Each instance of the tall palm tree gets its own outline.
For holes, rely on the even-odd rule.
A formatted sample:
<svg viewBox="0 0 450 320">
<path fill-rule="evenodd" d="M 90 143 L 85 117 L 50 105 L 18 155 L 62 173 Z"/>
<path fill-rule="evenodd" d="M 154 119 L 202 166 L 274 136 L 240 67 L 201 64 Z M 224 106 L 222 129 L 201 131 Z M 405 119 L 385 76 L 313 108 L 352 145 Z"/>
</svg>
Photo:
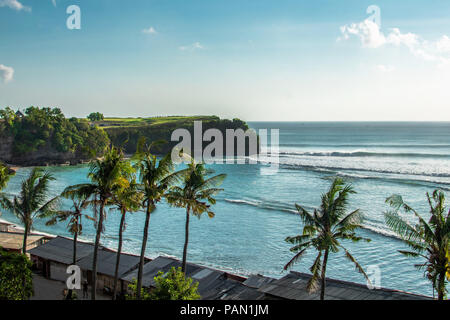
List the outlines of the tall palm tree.
<svg viewBox="0 0 450 320">
<path fill-rule="evenodd" d="M 85 184 L 81 184 L 68 187 L 65 192 L 68 194 L 84 194 L 93 197 L 89 203 L 93 205 L 96 218 L 96 237 L 94 247 L 93 259 L 91 297 L 93 301 L 96 299 L 97 277 L 97 263 L 98 251 L 105 215 L 105 207 L 110 204 L 110 200 L 115 192 L 120 189 L 125 182 L 124 173 L 129 167 L 124 161 L 124 156 L 122 151 L 115 147 L 111 147 L 106 150 L 103 158 L 96 160 L 91 163 L 88 175 L 92 182 Z"/>
<path fill-rule="evenodd" d="M 82 220 L 83 214 L 87 219 L 95 220 L 88 215 L 83 213 L 83 210 L 86 209 L 89 203 L 88 199 L 88 195 L 82 194 L 66 193 L 63 191 L 60 197 L 66 198 L 72 200 L 72 206 L 71 210 L 60 210 L 51 213 L 51 219 L 46 222 L 46 225 L 51 226 L 57 223 L 69 220 L 67 226 L 68 230 L 73 236 L 73 249 L 72 264 L 76 266 L 77 258 L 77 244 L 78 236 L 82 234 Z M 69 289 L 67 296 L 67 299 L 72 299 L 72 289 Z"/>
<path fill-rule="evenodd" d="M 413 251 L 409 251 L 399 250 L 399 252 L 409 257 L 417 257 L 425 259 L 424 263 L 414 265 L 420 269 L 425 268 L 425 273 L 427 277 L 431 282 L 433 287 L 433 294 L 437 289 L 439 301 L 445 299 L 447 293 L 446 286 L 446 275 L 450 275 L 449 259 L 450 241 L 450 211 L 446 214 L 445 200 L 445 196 L 443 192 L 439 190 L 435 190 L 431 196 L 427 193 L 427 198 L 430 209 L 431 218 L 427 221 L 415 210 L 403 201 L 402 197 L 398 195 L 394 195 L 386 199 L 386 202 L 394 209 L 385 213 L 386 224 L 403 239 L 403 240 Z M 414 226 L 400 216 L 398 213 L 402 208 L 405 213 L 412 213 L 418 221 Z"/>
<path fill-rule="evenodd" d="M 226 174 L 220 174 L 209 178 L 207 177 L 215 172 L 212 170 L 206 169 L 203 163 L 196 163 L 192 158 L 187 169 L 183 170 L 183 182 L 182 186 L 173 186 L 166 195 L 166 198 L 169 204 L 173 206 L 186 208 L 185 241 L 183 252 L 182 271 L 186 272 L 187 251 L 189 239 L 189 231 L 190 215 L 192 214 L 200 218 L 205 211 L 211 219 L 214 215 L 210 207 L 216 203 L 214 196 L 224 189 L 218 188 L 226 177 Z"/>
<path fill-rule="evenodd" d="M 125 230 L 125 226 L 126 214 L 129 212 L 135 212 L 140 210 L 142 201 L 143 195 L 140 191 L 134 177 L 133 177 L 131 181 L 125 186 L 115 193 L 113 197 L 113 202 L 118 210 L 120 211 L 121 216 L 119 228 L 119 238 L 117 254 L 116 261 L 114 281 L 113 291 L 113 295 L 112 299 L 115 300 L 117 297 L 117 292 L 118 276 L 121 254 L 122 250 L 123 236 L 123 231 Z"/>
<path fill-rule="evenodd" d="M 59 222 L 63 222 L 68 220 L 67 226 L 68 230 L 73 236 L 73 249 L 72 264 L 76 264 L 77 260 L 77 246 L 78 236 L 82 234 L 82 217 L 84 216 L 89 219 L 94 220 L 93 218 L 86 214 L 83 214 L 83 210 L 88 207 L 89 203 L 88 195 L 76 194 L 71 192 L 67 193 L 64 190 L 61 194 L 61 197 L 69 199 L 72 201 L 72 206 L 71 210 L 59 210 L 51 213 L 51 219 L 46 222 L 46 225 L 50 226 L 54 225 Z"/>
<path fill-rule="evenodd" d="M 367 276 L 363 269 L 347 249 L 339 242 L 342 240 L 350 240 L 357 242 L 361 240 L 370 241 L 370 239 L 360 237 L 355 234 L 355 230 L 361 227 L 363 217 L 359 210 L 360 209 L 347 213 L 348 199 L 349 195 L 355 193 L 351 185 L 346 185 L 341 178 L 335 178 L 328 192 L 322 195 L 320 208 L 314 210 L 313 214 L 310 213 L 300 205 L 296 204 L 296 208 L 304 225 L 302 234 L 297 236 L 287 237 L 285 241 L 294 245 L 290 251 L 295 253 L 294 257 L 285 265 L 284 270 L 291 268 L 306 252 L 308 248 L 313 248 L 318 251 L 318 255 L 310 269 L 312 276 L 307 285 L 308 291 L 312 292 L 317 290 L 321 281 L 321 290 L 320 299 L 324 301 L 326 282 L 326 271 L 329 255 L 343 249 L 347 258 L 355 265 L 357 271 L 363 274 L 365 278 L 369 281 Z"/>
<path fill-rule="evenodd" d="M 170 153 L 159 161 L 156 156 L 151 153 L 151 148 L 164 142 L 158 141 L 146 146 L 143 145 L 145 141 L 141 141 L 135 156 L 137 162 L 136 166 L 139 172 L 139 179 L 144 196 L 143 205 L 146 211 L 146 217 L 143 232 L 143 237 L 140 256 L 140 260 L 138 269 L 137 290 L 136 294 L 138 299 L 141 299 L 142 279 L 143 269 L 146 247 L 148 239 L 148 231 L 151 213 L 155 211 L 157 203 L 160 202 L 168 188 L 170 186 L 175 182 L 179 180 L 183 172 L 179 172 L 173 173 L 174 169 L 174 165 L 172 161 Z"/>
<path fill-rule="evenodd" d="M 58 204 L 58 197 L 48 200 L 49 185 L 52 180 L 55 180 L 51 174 L 40 168 L 33 168 L 27 179 L 22 182 L 20 196 L 15 196 L 12 201 L 5 198 L 3 202 L 5 206 L 17 216 L 24 226 L 24 232 L 22 252 L 25 254 L 27 245 L 27 238 L 31 231 L 35 218 L 44 218 L 54 213 Z"/>
<path fill-rule="evenodd" d="M 14 171 L 9 168 L 1 162 L 0 163 L 0 206 L 4 206 L 4 201 L 7 200 L 6 196 L 2 191 L 6 186 L 9 180 L 15 173 Z"/>
</svg>

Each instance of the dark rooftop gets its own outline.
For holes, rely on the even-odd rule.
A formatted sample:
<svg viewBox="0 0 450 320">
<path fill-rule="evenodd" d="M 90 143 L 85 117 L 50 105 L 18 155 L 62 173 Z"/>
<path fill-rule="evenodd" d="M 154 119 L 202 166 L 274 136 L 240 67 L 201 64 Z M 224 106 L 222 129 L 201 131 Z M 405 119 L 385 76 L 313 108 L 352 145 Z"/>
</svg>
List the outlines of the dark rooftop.
<svg viewBox="0 0 450 320">
<path fill-rule="evenodd" d="M 255 297 L 263 296 L 263 294 L 252 288 L 247 287 L 240 282 L 230 278 L 226 272 L 221 271 L 205 267 L 190 263 L 187 263 L 186 272 L 186 276 L 191 278 L 199 283 L 198 291 L 203 300 L 226 299 L 229 297 L 244 295 L 250 298 L 250 296 Z M 145 264 L 143 271 L 143 287 L 153 287 L 155 284 L 154 278 L 159 271 L 167 272 L 173 267 L 177 268 L 182 266 L 179 260 L 172 258 L 160 256 L 152 261 Z M 130 282 L 135 278 L 137 278 L 137 270 L 133 270 L 120 279 Z M 250 294 L 251 291 L 253 295 Z"/>
<path fill-rule="evenodd" d="M 98 250 L 97 257 L 97 271 L 98 273 L 110 276 L 114 276 L 117 256 L 117 252 L 108 249 L 102 248 Z M 139 262 L 139 256 L 129 254 L 125 253 L 121 253 L 119 268 L 119 277 L 128 272 L 134 269 L 138 266 Z M 79 260 L 77 264 L 81 269 L 86 270 L 92 271 L 93 257 L 93 250 L 91 250 L 90 254 Z"/>
<path fill-rule="evenodd" d="M 331 279 L 327 278 L 325 294 L 325 300 L 418 300 L 431 299 L 430 297 L 413 294 L 395 290 L 380 288 L 382 289 L 370 289 L 365 285 L 349 282 Z M 260 291 L 266 293 L 269 298 L 295 300 L 319 300 L 320 291 L 313 293 L 308 293 L 306 286 L 311 276 L 306 274 L 293 271 L 281 279 L 276 280 L 261 287 Z"/>
<path fill-rule="evenodd" d="M 44 259 L 53 261 L 65 264 L 72 264 L 73 260 L 73 240 L 63 237 L 58 236 L 44 244 L 28 251 L 31 255 L 39 257 Z M 92 253 L 94 247 L 91 243 L 77 242 L 77 261 L 83 258 Z"/>
</svg>

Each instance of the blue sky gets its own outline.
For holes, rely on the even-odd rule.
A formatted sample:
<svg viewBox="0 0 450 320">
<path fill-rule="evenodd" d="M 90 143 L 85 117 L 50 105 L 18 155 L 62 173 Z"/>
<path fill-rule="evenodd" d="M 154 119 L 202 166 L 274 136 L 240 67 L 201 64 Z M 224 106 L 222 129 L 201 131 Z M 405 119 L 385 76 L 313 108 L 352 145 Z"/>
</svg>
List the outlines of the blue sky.
<svg viewBox="0 0 450 320">
<path fill-rule="evenodd" d="M 140 116 L 194 114 L 212 114 L 224 117 L 239 117 L 246 120 L 450 120 L 450 89 L 450 1 L 371 1 L 231 0 L 140 0 L 128 1 L 106 0 L 20 0 L 0 0 L 0 106 L 26 107 L 32 105 L 61 107 L 68 116 L 85 116 L 92 111 L 99 111 L 108 116 Z M 74 4 L 81 8 L 81 30 L 69 30 L 66 26 L 66 8 Z M 370 4 L 380 7 L 381 25 L 376 24 L 365 11 Z"/>
</svg>

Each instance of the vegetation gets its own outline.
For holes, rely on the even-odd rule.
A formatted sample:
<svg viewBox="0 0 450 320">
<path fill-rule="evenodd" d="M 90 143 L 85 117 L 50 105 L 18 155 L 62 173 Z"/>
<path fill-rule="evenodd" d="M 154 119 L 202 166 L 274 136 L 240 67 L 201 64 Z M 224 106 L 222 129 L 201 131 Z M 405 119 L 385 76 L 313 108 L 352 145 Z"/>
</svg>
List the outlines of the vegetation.
<svg viewBox="0 0 450 320">
<path fill-rule="evenodd" d="M 150 300 L 150 296 L 149 291 L 144 288 L 141 288 L 141 289 L 138 296 L 137 291 L 137 281 L 134 277 L 132 281 L 128 286 L 128 288 L 131 292 L 131 294 L 127 294 L 126 297 L 127 300 Z M 139 296 L 140 298 L 138 299 L 137 297 Z"/>
<path fill-rule="evenodd" d="M 0 111 L 0 118 L 4 120 L 0 124 L 0 136 L 12 136 L 14 140 L 13 152 L 16 157 L 49 148 L 61 153 L 71 153 L 79 157 L 84 158 L 91 157 L 102 154 L 109 141 L 107 134 L 101 129 L 94 126 L 90 126 L 86 120 L 81 120 L 74 118 L 66 119 L 64 115 L 59 108 L 46 108 L 30 107 L 25 110 L 24 116 L 15 113 L 9 108 Z"/>
<path fill-rule="evenodd" d="M 32 274 L 31 267 L 32 263 L 25 255 L 11 252 L 7 252 L 0 248 L 0 300 L 24 300 L 28 299 L 33 295 Z"/>
<path fill-rule="evenodd" d="M 130 168 L 125 171 L 130 173 L 126 183 L 113 195 L 113 202 L 119 211 L 121 215 L 120 223 L 119 228 L 119 237 L 115 270 L 114 282 L 113 291 L 113 300 L 115 300 L 117 296 L 119 271 L 120 260 L 122 249 L 123 237 L 123 233 L 125 226 L 126 214 L 129 212 L 135 212 L 140 210 L 143 197 L 143 193 L 139 191 L 135 176 L 133 170 Z"/>
<path fill-rule="evenodd" d="M 217 188 L 219 187 L 227 175 L 223 174 L 207 178 L 208 176 L 214 173 L 214 171 L 207 169 L 204 164 L 196 164 L 192 158 L 191 162 L 186 170 L 182 174 L 183 177 L 182 186 L 175 186 L 170 189 L 166 196 L 168 203 L 174 206 L 179 207 L 186 208 L 185 241 L 183 252 L 182 271 L 186 272 L 187 252 L 189 237 L 189 231 L 190 215 L 192 214 L 200 218 L 205 211 L 211 219 L 215 215 L 210 206 L 216 203 L 214 196 L 224 189 Z"/>
<path fill-rule="evenodd" d="M 154 144 L 150 144 L 149 146 L 144 146 L 144 140 L 141 140 L 142 147 L 139 148 L 135 156 L 137 162 L 136 166 L 140 175 L 140 181 L 144 196 L 143 206 L 146 212 L 146 216 L 144 226 L 142 244 L 140 256 L 140 261 L 138 269 L 137 290 L 137 297 L 139 300 L 142 287 L 142 275 L 146 248 L 148 237 L 148 231 L 151 213 L 155 211 L 157 203 L 160 202 L 169 186 L 179 179 L 179 173 L 173 173 L 174 169 L 174 165 L 171 159 L 171 155 L 167 154 L 161 161 L 158 161 L 156 156 L 152 154 L 150 150 Z"/>
<path fill-rule="evenodd" d="M 185 128 L 190 132 L 193 140 L 194 134 L 194 121 L 202 121 L 203 132 L 213 127 L 218 129 L 225 135 L 225 129 L 239 129 L 248 130 L 248 126 L 244 121 L 237 119 L 230 120 L 226 119 L 221 119 L 215 116 L 195 116 L 189 117 L 175 116 L 173 117 L 133 118 L 127 118 L 123 119 L 117 118 L 107 118 L 97 124 L 107 132 L 112 144 L 123 147 L 124 151 L 129 154 L 133 154 L 138 148 L 139 141 L 144 138 L 148 141 L 169 141 L 165 144 L 155 144 L 151 151 L 156 154 L 165 154 L 171 151 L 178 142 L 172 142 L 171 137 L 173 130 L 180 128 Z M 205 146 L 211 142 L 203 142 Z"/>
<path fill-rule="evenodd" d="M 408 257 L 419 257 L 425 259 L 424 263 L 414 265 L 420 269 L 425 269 L 426 277 L 431 281 L 433 288 L 433 294 L 437 291 L 439 300 L 445 300 L 447 295 L 446 280 L 450 273 L 449 262 L 450 238 L 450 210 L 447 214 L 445 204 L 445 196 L 443 192 L 435 190 L 431 196 L 427 192 L 427 198 L 430 209 L 430 218 L 428 222 L 415 210 L 403 201 L 402 197 L 398 195 L 393 195 L 385 201 L 392 206 L 393 210 L 385 214 L 386 223 L 392 230 L 396 232 L 411 249 L 411 251 L 398 251 Z M 418 221 L 418 224 L 412 225 L 397 213 L 402 209 L 406 213 L 412 213 Z"/>
<path fill-rule="evenodd" d="M 48 201 L 49 186 L 50 182 L 54 179 L 52 175 L 40 168 L 34 168 L 30 173 L 28 178 L 22 182 L 20 196 L 15 196 L 11 202 L 9 199 L 3 199 L 3 205 L 17 216 L 24 226 L 24 232 L 22 253 L 26 254 L 27 238 L 32 228 L 34 220 L 37 218 L 45 218 L 50 215 L 54 215 L 58 204 L 58 199 L 54 198 Z"/>
<path fill-rule="evenodd" d="M 2 193 L 2 191 L 6 186 L 9 180 L 14 174 L 15 172 L 11 170 L 5 165 L 1 162 L 0 163 L 0 207 L 4 207 L 5 200 L 6 202 L 7 200 L 6 195 Z"/>
<path fill-rule="evenodd" d="M 87 118 L 88 119 L 91 121 L 100 121 L 104 120 L 104 116 L 103 114 L 98 112 L 94 112 L 94 113 L 89 114 Z"/>
<path fill-rule="evenodd" d="M 172 267 L 167 273 L 161 271 L 154 277 L 155 283 L 155 288 L 147 290 L 142 287 L 138 296 L 137 281 L 135 278 L 128 286 L 132 294 L 127 296 L 127 300 L 197 300 L 201 298 L 198 292 L 198 282 L 194 282 L 190 277 L 185 277 L 185 273 L 179 268 Z"/>
<path fill-rule="evenodd" d="M 123 152 L 114 147 L 107 149 L 103 159 L 99 159 L 92 162 L 90 166 L 90 170 L 88 176 L 92 182 L 90 183 L 76 185 L 66 188 L 65 193 L 68 194 L 83 195 L 94 198 L 89 202 L 93 205 L 96 218 L 96 237 L 94 247 L 92 275 L 92 292 L 91 296 L 94 301 L 96 298 L 97 261 L 98 249 L 100 242 L 101 233 L 103 232 L 103 226 L 105 214 L 105 207 L 110 204 L 112 198 L 115 193 L 124 188 L 127 183 L 126 177 L 130 174 L 131 166 L 125 162 Z"/>
<path fill-rule="evenodd" d="M 312 248 L 318 251 L 318 255 L 310 269 L 312 276 L 307 285 L 307 289 L 311 292 L 317 290 L 319 286 L 319 279 L 321 282 L 321 288 L 320 299 L 324 301 L 326 282 L 326 271 L 329 255 L 343 249 L 347 258 L 355 265 L 357 271 L 361 273 L 369 280 L 363 269 L 351 254 L 340 242 L 342 240 L 351 240 L 355 242 L 362 240 L 371 241 L 356 235 L 354 231 L 361 227 L 362 220 L 362 216 L 359 209 L 349 213 L 347 213 L 348 198 L 350 194 L 355 193 L 351 185 L 345 185 L 344 181 L 340 178 L 335 178 L 328 192 L 322 195 L 320 208 L 314 210 L 313 214 L 310 213 L 300 205 L 296 204 L 296 208 L 304 225 L 302 234 L 300 235 L 286 238 L 286 242 L 294 245 L 290 250 L 295 253 L 294 257 L 285 265 L 284 270 L 290 268 L 306 253 L 307 249 Z"/>
<path fill-rule="evenodd" d="M 158 274 L 154 279 L 156 283 L 155 288 L 150 291 L 149 298 L 152 300 L 197 300 L 201 298 L 198 292 L 198 287 L 199 283 L 197 282 L 194 283 L 192 279 L 185 276 L 184 272 L 180 268 L 176 269 L 173 266 L 170 271 L 165 274 L 161 271 Z"/>
</svg>

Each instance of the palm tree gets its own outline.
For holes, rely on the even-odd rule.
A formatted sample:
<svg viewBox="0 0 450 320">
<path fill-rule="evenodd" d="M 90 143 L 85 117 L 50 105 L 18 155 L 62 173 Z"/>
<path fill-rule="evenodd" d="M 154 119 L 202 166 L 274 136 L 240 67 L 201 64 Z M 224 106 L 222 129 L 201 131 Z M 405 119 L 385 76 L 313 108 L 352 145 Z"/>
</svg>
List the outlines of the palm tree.
<svg viewBox="0 0 450 320">
<path fill-rule="evenodd" d="M 2 191 L 6 186 L 9 180 L 15 173 L 14 171 L 10 169 L 5 165 L 1 162 L 0 163 L 0 206 L 4 206 L 4 202 L 6 198 L 7 200 L 6 196 Z"/>
<path fill-rule="evenodd" d="M 24 232 L 22 252 L 25 254 L 27 245 L 27 238 L 32 229 L 33 223 L 36 218 L 44 218 L 55 213 L 58 202 L 58 197 L 48 200 L 49 184 L 52 180 L 55 180 L 51 174 L 40 168 L 34 168 L 30 173 L 28 178 L 22 182 L 20 194 L 11 201 L 5 198 L 3 202 L 7 209 L 11 211 L 20 219 L 24 226 Z"/>
<path fill-rule="evenodd" d="M 88 215 L 82 213 L 83 210 L 86 209 L 89 204 L 88 195 L 83 194 L 67 193 L 63 191 L 60 197 L 66 198 L 72 200 L 72 210 L 60 210 L 53 213 L 51 219 L 46 222 L 46 225 L 50 226 L 54 225 L 58 222 L 61 222 L 69 220 L 67 227 L 69 231 L 73 236 L 73 251 L 72 264 L 76 266 L 77 258 L 77 242 L 78 236 L 82 234 L 82 220 L 83 214 L 87 219 L 95 220 Z M 72 291 L 70 288 L 67 295 L 67 299 L 72 299 Z"/>
<path fill-rule="evenodd" d="M 124 161 L 124 156 L 122 151 L 114 147 L 111 147 L 106 150 L 104 157 L 96 160 L 91 163 L 88 175 L 92 182 L 90 183 L 71 186 L 65 189 L 66 194 L 84 194 L 94 198 L 89 203 L 94 206 L 94 211 L 96 218 L 96 237 L 94 247 L 92 274 L 92 281 L 91 294 L 92 300 L 96 300 L 97 276 L 97 260 L 98 252 L 105 214 L 105 207 L 110 204 L 110 201 L 114 193 L 121 188 L 126 181 L 124 177 L 124 172 L 129 167 Z"/>
<path fill-rule="evenodd" d="M 189 231 L 190 215 L 191 213 L 199 218 L 205 211 L 211 219 L 215 214 L 211 210 L 211 206 L 216 203 L 214 196 L 224 189 L 218 188 L 226 177 L 225 173 L 208 178 L 208 176 L 215 172 L 205 168 L 204 164 L 201 163 L 197 164 L 192 158 L 187 169 L 183 170 L 183 186 L 173 186 L 166 195 L 166 198 L 169 204 L 173 206 L 186 208 L 185 241 L 183 252 L 182 271 L 186 272 L 187 251 L 189 239 Z"/>
<path fill-rule="evenodd" d="M 170 185 L 179 180 L 183 172 L 179 172 L 173 173 L 174 167 L 170 153 L 159 161 L 156 156 L 151 153 L 152 146 L 153 147 L 164 142 L 161 141 L 155 142 L 143 147 L 143 139 L 139 144 L 135 158 L 137 161 L 137 168 L 139 172 L 139 178 L 144 196 L 143 205 L 146 211 L 146 217 L 143 231 L 143 235 L 138 272 L 137 287 L 136 296 L 138 300 L 141 298 L 142 280 L 143 267 L 146 248 L 148 237 L 148 231 L 151 213 L 156 209 L 156 204 L 161 201 L 165 193 Z"/>
<path fill-rule="evenodd" d="M 119 238 L 117 254 L 116 261 L 114 281 L 113 291 L 113 295 L 112 299 L 115 300 L 117 295 L 118 274 L 119 270 L 120 260 L 122 249 L 123 237 L 123 233 L 125 226 L 126 214 L 129 212 L 135 212 L 140 210 L 142 201 L 143 195 L 139 190 L 134 176 L 130 182 L 123 188 L 116 192 L 113 198 L 113 202 L 117 208 L 120 212 L 121 216 L 119 228 Z"/>
<path fill-rule="evenodd" d="M 431 196 L 427 193 L 427 198 L 430 209 L 430 218 L 428 222 L 415 210 L 403 201 L 402 197 L 398 195 L 393 195 L 385 200 L 394 210 L 385 213 L 386 224 L 401 237 L 404 242 L 413 250 L 411 251 L 398 250 L 407 257 L 416 257 L 425 259 L 424 263 L 414 265 L 419 269 L 425 268 L 425 273 L 427 277 L 431 282 L 433 287 L 433 294 L 437 289 L 439 301 L 445 299 L 447 291 L 446 288 L 446 275 L 450 275 L 449 259 L 450 241 L 450 211 L 446 214 L 445 200 L 445 196 L 443 192 L 439 190 L 435 190 Z M 414 226 L 404 219 L 398 214 L 399 209 L 403 209 L 405 213 L 412 213 L 418 221 Z"/>
<path fill-rule="evenodd" d="M 359 210 L 347 213 L 348 198 L 350 194 L 356 193 L 353 189 L 351 185 L 345 185 L 344 181 L 340 178 L 335 178 L 328 192 L 322 195 L 321 200 L 321 205 L 319 209 L 315 209 L 313 214 L 310 213 L 300 205 L 296 204 L 296 208 L 304 225 L 302 234 L 294 237 L 287 237 L 285 241 L 294 245 L 290 251 L 295 253 L 294 257 L 285 265 L 284 270 L 291 268 L 306 252 L 310 248 L 315 248 L 319 253 L 310 269 L 312 276 L 307 285 L 308 292 L 312 292 L 317 290 L 319 286 L 319 280 L 321 280 L 321 290 L 320 299 L 324 301 L 326 282 L 326 269 L 330 252 L 335 253 L 343 249 L 347 258 L 355 265 L 357 271 L 363 274 L 365 278 L 369 281 L 367 276 L 363 269 L 347 249 L 340 242 L 340 240 L 350 240 L 357 242 L 361 240 L 370 241 L 355 234 L 355 230 L 361 227 L 363 217 Z"/>
<path fill-rule="evenodd" d="M 46 225 L 51 226 L 57 223 L 69 220 L 67 226 L 68 230 L 73 236 L 73 252 L 72 263 L 76 265 L 77 259 L 77 242 L 78 236 L 82 234 L 82 217 L 84 216 L 91 220 L 95 220 L 87 214 L 83 214 L 83 210 L 87 208 L 89 204 L 88 195 L 78 194 L 72 192 L 66 193 L 64 190 L 61 194 L 61 197 L 69 199 L 72 201 L 72 206 L 71 210 L 61 210 L 53 212 L 51 219 L 46 222 Z"/>
</svg>

